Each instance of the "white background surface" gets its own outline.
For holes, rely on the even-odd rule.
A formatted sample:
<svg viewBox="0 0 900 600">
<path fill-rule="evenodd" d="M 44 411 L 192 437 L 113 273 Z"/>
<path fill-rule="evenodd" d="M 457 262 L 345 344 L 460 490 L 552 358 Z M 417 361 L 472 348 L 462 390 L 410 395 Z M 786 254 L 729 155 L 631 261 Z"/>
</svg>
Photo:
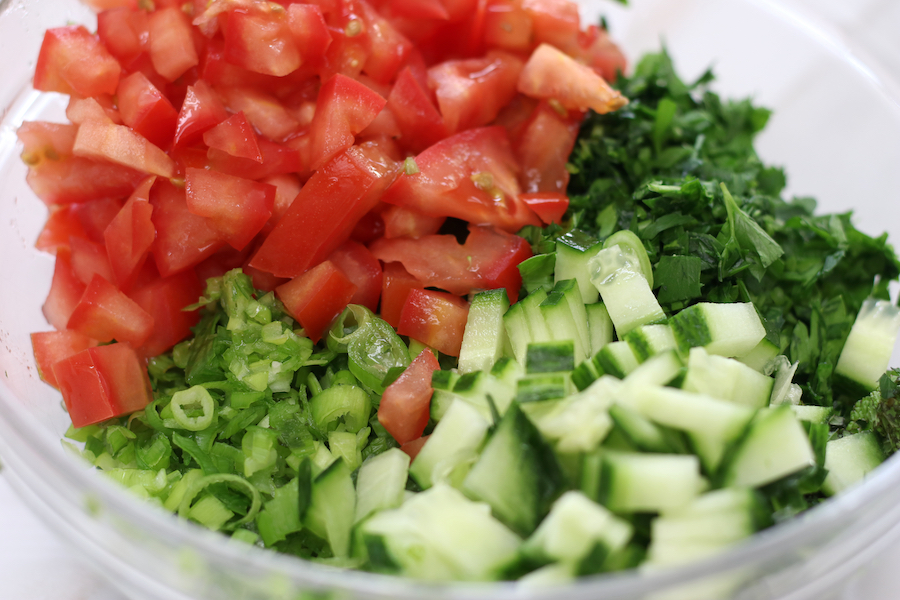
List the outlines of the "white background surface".
<svg viewBox="0 0 900 600">
<path fill-rule="evenodd" d="M 2 471 L 0 471 L 0 600 L 124 600 L 123 596 L 113 589 L 71 550 L 31 514 L 27 506 L 15 495 Z M 864 60 L 875 65 L 878 71 L 900 80 L 900 0 L 795 0 L 794 4 L 800 7 L 858 49 Z M 895 600 L 900 598 L 900 541 L 897 541 L 880 559 L 859 572 L 844 590 L 836 590 L 838 597 L 850 600 Z"/>
</svg>

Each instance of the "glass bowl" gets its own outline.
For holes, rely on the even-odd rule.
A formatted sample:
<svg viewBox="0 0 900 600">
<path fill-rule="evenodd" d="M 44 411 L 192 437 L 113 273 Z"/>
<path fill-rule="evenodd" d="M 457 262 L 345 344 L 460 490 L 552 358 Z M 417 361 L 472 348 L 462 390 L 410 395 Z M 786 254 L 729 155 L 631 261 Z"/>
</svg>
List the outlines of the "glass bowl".
<svg viewBox="0 0 900 600">
<path fill-rule="evenodd" d="M 89 9 L 71 0 L 0 0 L 0 127 L 0 378 L 0 450 L 10 481 L 32 509 L 127 596 L 137 599 L 413 599 L 497 600 L 528 597 L 560 600 L 725 597 L 802 599 L 827 597 L 838 585 L 900 535 L 900 460 L 890 459 L 860 486 L 719 556 L 679 569 L 600 576 L 562 587 L 528 588 L 512 584 L 434 586 L 396 578 L 337 570 L 236 543 L 172 517 L 132 497 L 64 451 L 60 440 L 69 423 L 58 394 L 40 381 L 32 356 L 28 333 L 50 329 L 39 310 L 50 285 L 54 259 L 33 249 L 47 212 L 27 187 L 14 131 L 24 119 L 63 120 L 64 100 L 54 95 L 38 95 L 29 86 L 44 29 L 72 22 L 96 24 Z M 791 193 L 817 196 L 824 211 L 855 210 L 857 226 L 867 233 L 900 235 L 900 204 L 892 175 L 894 165 L 900 164 L 900 111 L 898 87 L 838 37 L 789 3 L 766 0 L 632 0 L 629 9 L 602 0 L 581 1 L 586 20 L 605 14 L 613 35 L 632 59 L 665 43 L 687 80 L 713 65 L 719 79 L 715 89 L 727 97 L 751 96 L 776 111 L 757 147 L 765 161 L 787 166 Z"/>
</svg>

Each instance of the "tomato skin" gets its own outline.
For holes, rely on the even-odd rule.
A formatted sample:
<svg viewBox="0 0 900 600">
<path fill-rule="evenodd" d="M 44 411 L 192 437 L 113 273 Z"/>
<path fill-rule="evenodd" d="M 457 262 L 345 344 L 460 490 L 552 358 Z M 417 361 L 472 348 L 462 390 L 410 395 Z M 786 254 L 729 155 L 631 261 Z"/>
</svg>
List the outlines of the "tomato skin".
<svg viewBox="0 0 900 600">
<path fill-rule="evenodd" d="M 487 227 L 470 226 L 470 233 L 464 244 L 459 244 L 454 235 L 430 235 L 415 239 L 403 238 L 378 240 L 369 247 L 376 258 L 388 263 L 399 262 L 419 282 L 420 287 L 437 287 L 458 295 L 467 294 L 472 290 L 505 288 L 512 303 L 518 299 L 521 282 L 518 264 L 532 255 L 530 245 L 523 238 Z"/>
<path fill-rule="evenodd" d="M 519 197 L 539 215 L 543 222 L 548 225 L 552 223 L 561 224 L 564 215 L 569 205 L 569 199 L 566 194 L 558 192 L 536 192 L 523 194 Z"/>
<path fill-rule="evenodd" d="M 235 157 L 248 159 L 261 164 L 263 160 L 263 156 L 259 146 L 258 138 L 255 131 L 243 112 L 239 112 L 204 132 L 202 138 L 204 143 L 210 148 L 214 148 Z"/>
<path fill-rule="evenodd" d="M 149 254 L 150 249 L 156 237 L 156 230 L 152 220 L 153 207 L 149 202 L 150 190 L 155 181 L 156 177 L 149 177 L 136 190 L 104 231 L 104 239 L 108 258 L 115 282 L 120 290 L 127 291 L 135 281 Z"/>
<path fill-rule="evenodd" d="M 152 334 L 153 318 L 137 304 L 100 275 L 94 275 L 68 321 L 67 328 L 102 342 L 115 340 L 128 343 L 138 348 Z"/>
<path fill-rule="evenodd" d="M 426 435 L 401 445 L 400 450 L 409 456 L 410 460 L 414 460 L 430 437 L 430 435 Z"/>
<path fill-rule="evenodd" d="M 398 378 L 384 390 L 377 414 L 378 421 L 399 444 L 406 444 L 421 437 L 430 417 L 430 403 L 433 392 L 431 381 L 433 372 L 440 369 L 440 365 L 432 350 L 425 348 L 410 364 Z"/>
<path fill-rule="evenodd" d="M 150 198 L 153 209 L 152 219 L 157 231 L 157 237 L 151 249 L 154 260 L 161 276 L 166 277 L 194 266 L 220 249 L 225 243 L 206 218 L 192 214 L 188 209 L 184 190 L 177 188 L 168 181 L 160 180 L 152 188 Z"/>
<path fill-rule="evenodd" d="M 285 11 L 236 8 L 228 13 L 225 35 L 225 55 L 227 60 L 233 64 L 254 72 L 280 77 L 287 75 L 299 68 L 301 63 L 301 57 L 293 38 Z"/>
<path fill-rule="evenodd" d="M 364 85 L 341 74 L 336 74 L 324 83 L 319 93 L 315 115 L 310 129 L 311 143 L 310 168 L 319 169 L 334 156 L 352 146 L 356 135 L 362 131 L 371 123 L 386 104 L 386 100 Z"/>
<path fill-rule="evenodd" d="M 397 333 L 417 340 L 432 348 L 450 356 L 459 356 L 464 330 L 468 315 L 468 302 L 450 293 L 419 289 L 411 289 L 403 307 L 397 329 Z"/>
<path fill-rule="evenodd" d="M 618 91 L 611 88 L 605 80 L 588 66 L 579 63 L 557 48 L 545 43 L 540 45 L 531 55 L 521 72 L 517 87 L 518 91 L 528 96 L 539 99 L 555 99 L 567 110 L 584 111 L 590 108 L 602 115 L 625 106 L 629 102 Z"/>
<path fill-rule="evenodd" d="M 205 286 L 191 269 L 166 278 L 158 278 L 142 286 L 137 286 L 128 296 L 153 318 L 153 329 L 151 334 L 137 350 L 143 356 L 152 357 L 164 353 L 176 344 L 190 335 L 191 329 L 199 320 L 199 312 L 195 310 L 189 312 L 182 309 L 195 303 L 203 292 Z"/>
<path fill-rule="evenodd" d="M 474 224 L 491 224 L 506 231 L 514 232 L 526 225 L 540 225 L 540 219 L 523 203 L 517 198 L 521 191 L 517 179 L 519 168 L 511 149 L 505 129 L 497 126 L 462 131 L 437 143 L 418 155 L 415 160 L 420 173 L 412 175 L 402 174 L 383 196 L 383 202 L 405 206 L 427 215 L 459 218 Z"/>
<path fill-rule="evenodd" d="M 86 287 L 76 276 L 72 267 L 70 250 L 66 248 L 59 248 L 57 252 L 53 275 L 49 292 L 42 308 L 43 313 L 49 324 L 58 330 L 65 330 L 69 319 L 80 299 Z"/>
<path fill-rule="evenodd" d="M 192 68 L 199 64 L 199 58 L 195 47 L 191 25 L 186 15 L 177 7 L 164 7 L 150 14 L 148 23 L 150 50 L 150 55 L 154 69 L 169 82 L 173 82 Z"/>
<path fill-rule="evenodd" d="M 194 214 L 208 219 L 211 226 L 218 232 L 219 236 L 235 249 L 240 250 L 247 246 L 268 221 L 272 213 L 277 188 L 270 185 L 210 170 L 187 168 L 185 179 L 187 208 Z"/>
<path fill-rule="evenodd" d="M 383 272 L 381 264 L 365 246 L 353 240 L 347 240 L 332 253 L 329 258 L 357 288 L 349 303 L 362 305 L 375 312 L 380 298 L 383 279 Z"/>
<path fill-rule="evenodd" d="M 331 324 L 346 307 L 356 291 L 356 287 L 331 261 L 327 260 L 320 263 L 308 271 L 286 283 L 277 287 L 275 293 L 283 302 L 287 311 L 301 324 L 306 334 L 314 343 L 320 340 Z"/>
<path fill-rule="evenodd" d="M 51 332 L 39 332 L 30 334 L 31 340 L 39 375 L 42 380 L 55 388 L 59 387 L 53 372 L 52 368 L 55 363 L 72 355 L 97 345 L 97 341 L 74 331 L 53 331 Z"/>
<path fill-rule="evenodd" d="M 399 168 L 395 162 L 381 154 L 377 150 L 354 146 L 334 158 L 307 181 L 285 214 L 265 240 L 249 263 L 253 267 L 281 277 L 296 277 L 325 258 L 349 237 L 356 223 L 376 205 L 384 190 L 395 178 Z"/>
<path fill-rule="evenodd" d="M 68 357 L 54 364 L 53 371 L 73 425 L 79 428 L 144 409 L 152 400 L 152 391 L 144 362 L 128 344 L 116 343 L 108 345 L 89 348 Z"/>
<path fill-rule="evenodd" d="M 122 71 L 118 61 L 110 54 L 97 37 L 91 34 L 82 26 L 68 26 L 46 30 L 38 58 L 33 83 L 34 88 L 41 91 L 53 91 L 71 95 L 76 94 L 82 97 L 89 97 L 101 94 L 114 94 Z"/>
<path fill-rule="evenodd" d="M 176 128 L 178 113 L 166 97 L 140 72 L 135 72 L 121 79 L 117 90 L 118 104 L 124 123 L 143 136 L 153 144 L 164 149 L 170 145 Z"/>
<path fill-rule="evenodd" d="M 407 271 L 400 262 L 389 262 L 384 265 L 383 272 L 383 281 L 381 299 L 381 317 L 392 326 L 396 328 L 400 321 L 402 311 L 409 293 L 413 289 L 424 289 L 424 285 L 415 277 Z"/>
<path fill-rule="evenodd" d="M 90 120 L 85 122 L 79 126 L 73 149 L 73 155 L 100 160 L 107 160 L 125 167 L 167 178 L 173 177 L 175 173 L 175 163 L 166 153 L 142 136 L 126 126 Z"/>
</svg>

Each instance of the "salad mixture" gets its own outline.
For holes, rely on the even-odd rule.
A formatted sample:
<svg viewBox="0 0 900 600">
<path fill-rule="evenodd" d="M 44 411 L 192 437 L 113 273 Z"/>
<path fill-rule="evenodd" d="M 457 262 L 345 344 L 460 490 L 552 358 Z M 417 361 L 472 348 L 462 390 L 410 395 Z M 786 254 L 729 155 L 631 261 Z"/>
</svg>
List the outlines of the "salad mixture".
<svg viewBox="0 0 900 600">
<path fill-rule="evenodd" d="M 69 94 L 68 123 L 25 122 L 19 130 L 30 185 L 51 211 L 36 246 L 57 256 L 44 314 L 56 330 L 31 336 L 41 377 L 62 392 L 79 454 L 138 495 L 194 522 L 245 542 L 328 564 L 437 581 L 514 579 L 548 583 L 632 567 L 674 565 L 711 555 L 856 483 L 897 449 L 900 372 L 887 370 L 900 322 L 887 288 L 900 275 L 900 262 L 886 241 L 856 231 L 848 214 L 817 215 L 812 198 L 783 199 L 784 172 L 761 163 L 752 146 L 770 113 L 748 101 L 724 101 L 710 90 L 711 72 L 692 83 L 680 80 L 666 51 L 646 56 L 630 70 L 602 24 L 582 26 L 576 4 L 563 0 L 121 1 L 103 3 L 95 33 L 74 25 L 47 30 L 33 81 L 37 90 Z"/>
</svg>

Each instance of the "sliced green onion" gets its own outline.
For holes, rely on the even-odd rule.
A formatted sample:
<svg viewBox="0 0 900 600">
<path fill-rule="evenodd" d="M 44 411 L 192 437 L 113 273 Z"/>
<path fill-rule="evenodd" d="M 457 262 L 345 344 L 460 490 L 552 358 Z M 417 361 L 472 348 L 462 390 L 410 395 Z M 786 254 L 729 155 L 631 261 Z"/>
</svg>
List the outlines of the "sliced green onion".
<svg viewBox="0 0 900 600">
<path fill-rule="evenodd" d="M 211 495 L 205 495 L 187 511 L 187 517 L 214 531 L 221 529 L 235 514 L 225 506 L 217 497 Z"/>
<path fill-rule="evenodd" d="M 274 492 L 272 500 L 265 503 L 265 507 L 255 521 L 261 537 L 266 546 L 270 546 L 286 538 L 288 534 L 298 531 L 303 527 L 300 519 L 299 488 L 296 480 L 292 480 Z"/>
<path fill-rule="evenodd" d="M 175 423 L 179 428 L 191 431 L 200 431 L 211 426 L 216 416 L 215 401 L 207 389 L 200 385 L 196 385 L 188 389 L 177 392 L 173 395 L 170 405 Z"/>
<path fill-rule="evenodd" d="M 334 344 L 346 345 L 348 354 L 348 367 L 361 383 L 378 394 L 384 391 L 383 381 L 391 367 L 407 367 L 411 361 L 409 350 L 392 327 L 365 307 L 351 304 L 347 309 L 350 313 L 346 318 L 347 322 L 355 321 L 358 327 L 346 336 L 334 338 Z"/>
<path fill-rule="evenodd" d="M 246 477 L 250 477 L 255 473 L 273 466 L 277 458 L 277 451 L 275 447 L 277 440 L 277 435 L 275 431 L 258 426 L 253 426 L 248 428 L 241 441 L 241 445 L 244 456 L 243 470 Z"/>
<path fill-rule="evenodd" d="M 245 479 L 238 475 L 221 473 L 197 478 L 188 484 L 183 496 L 178 505 L 178 516 L 184 518 L 188 517 L 194 500 L 201 491 L 208 486 L 218 483 L 225 483 L 234 488 L 238 488 L 245 492 L 251 501 L 251 506 L 245 516 L 225 528 L 229 529 L 240 526 L 255 519 L 261 507 L 261 498 L 258 489 Z M 165 506 L 169 506 L 168 500 Z"/>
<path fill-rule="evenodd" d="M 367 425 L 371 406 L 371 400 L 369 394 L 359 386 L 351 385 L 337 385 L 328 388 L 313 397 L 310 402 L 310 411 L 314 420 L 319 427 L 326 429 L 335 421 L 342 418 L 347 430 L 354 434 Z"/>
</svg>

